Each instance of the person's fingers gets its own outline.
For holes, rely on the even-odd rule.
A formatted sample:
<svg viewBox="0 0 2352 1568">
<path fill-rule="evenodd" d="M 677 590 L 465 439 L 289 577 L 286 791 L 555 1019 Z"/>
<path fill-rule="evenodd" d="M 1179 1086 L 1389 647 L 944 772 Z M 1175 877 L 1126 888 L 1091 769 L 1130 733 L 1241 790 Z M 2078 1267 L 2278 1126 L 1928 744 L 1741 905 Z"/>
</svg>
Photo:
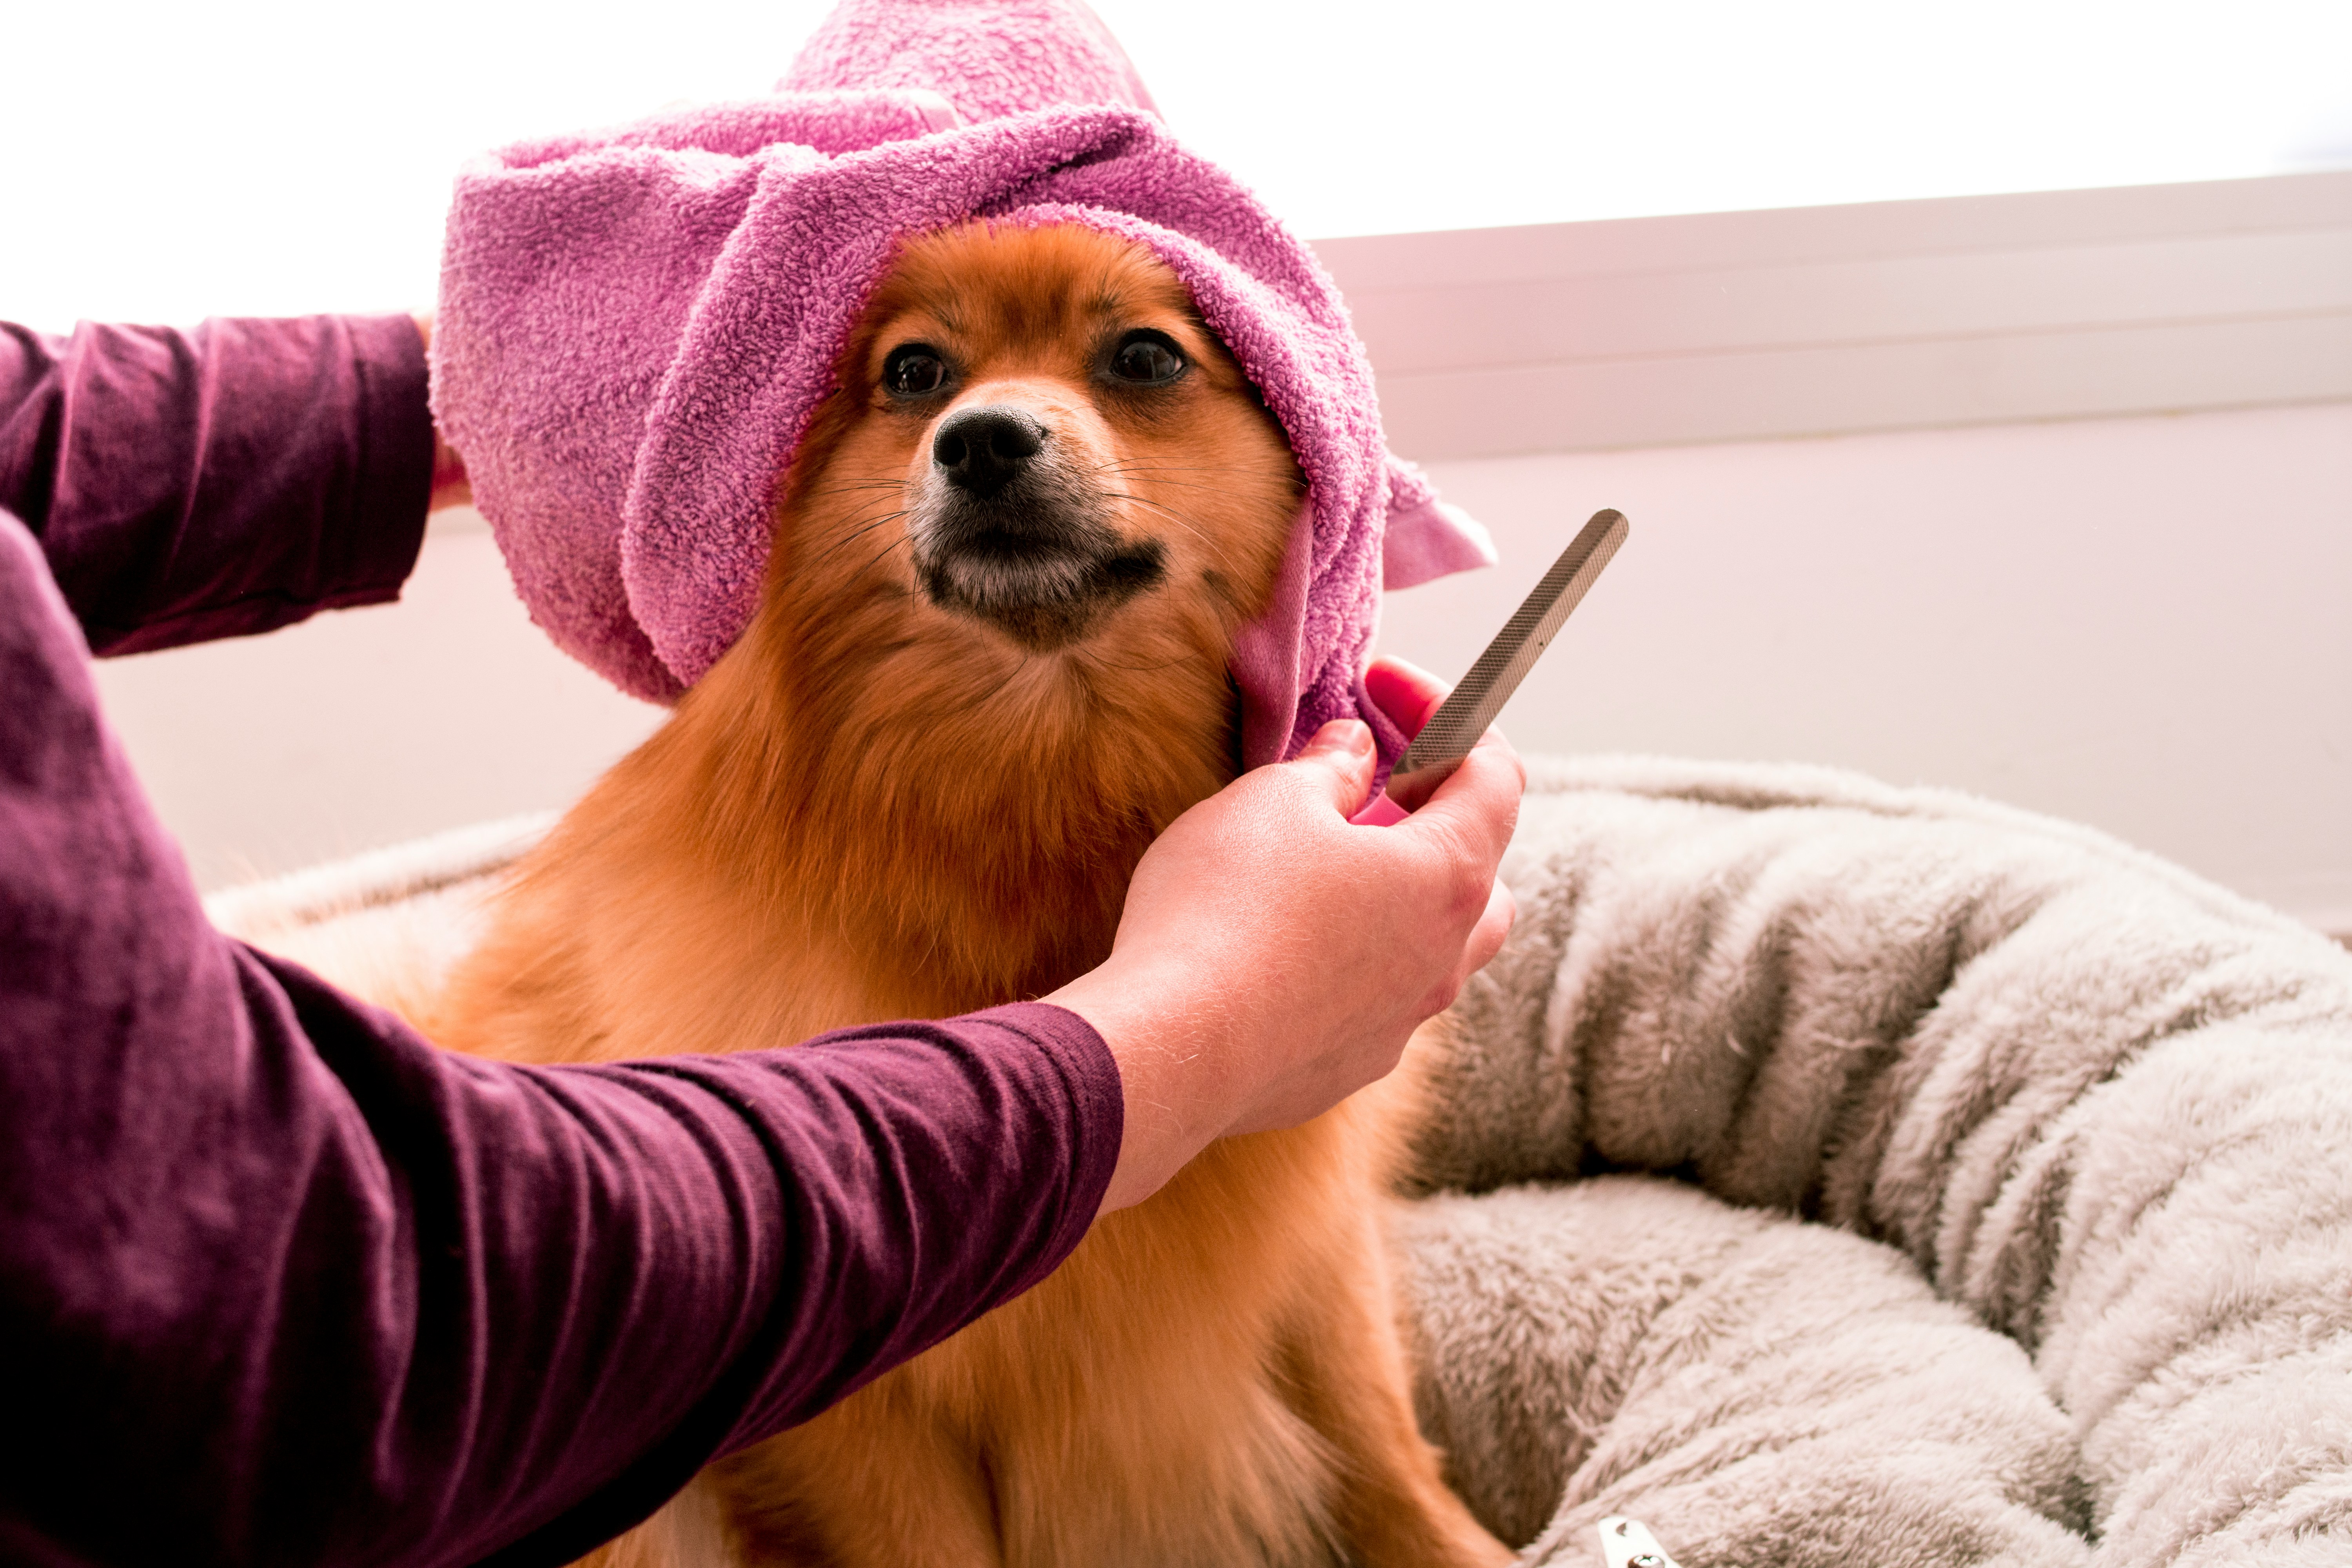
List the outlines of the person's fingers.
<svg viewBox="0 0 2352 1568">
<path fill-rule="evenodd" d="M 1525 786 L 1525 769 L 1515 750 L 1498 730 L 1490 728 L 1465 759 L 1430 793 L 1425 802 L 1413 803 L 1412 815 L 1391 831 L 1411 828 L 1453 841 L 1469 859 L 1484 865 L 1489 877 L 1509 841 Z"/>
<path fill-rule="evenodd" d="M 1365 672 L 1365 693 L 1409 740 L 1417 735 L 1450 691 L 1448 686 L 1433 675 L 1404 660 L 1389 655 L 1373 660 Z"/>
<path fill-rule="evenodd" d="M 1516 898 L 1507 885 L 1498 879 L 1493 884 L 1486 910 L 1473 931 L 1465 951 L 1466 964 L 1462 979 L 1482 969 L 1499 952 L 1515 922 L 1517 910 Z"/>
<path fill-rule="evenodd" d="M 1459 764 L 1444 763 L 1417 769 L 1410 773 L 1391 773 L 1385 793 L 1408 816 L 1426 804 Z"/>
<path fill-rule="evenodd" d="M 1370 728 L 1360 720 L 1341 719 L 1325 724 L 1288 765 L 1311 768 L 1327 788 L 1332 802 L 1343 816 L 1351 815 L 1363 805 L 1370 792 L 1377 758 Z"/>
<path fill-rule="evenodd" d="M 1423 1018 L 1433 1016 L 1454 1005 L 1469 978 L 1491 962 L 1506 942 L 1517 914 L 1516 899 L 1508 886 L 1497 879 L 1489 884 L 1485 907 L 1464 943 L 1455 964 L 1423 1000 L 1421 1010 Z"/>
</svg>

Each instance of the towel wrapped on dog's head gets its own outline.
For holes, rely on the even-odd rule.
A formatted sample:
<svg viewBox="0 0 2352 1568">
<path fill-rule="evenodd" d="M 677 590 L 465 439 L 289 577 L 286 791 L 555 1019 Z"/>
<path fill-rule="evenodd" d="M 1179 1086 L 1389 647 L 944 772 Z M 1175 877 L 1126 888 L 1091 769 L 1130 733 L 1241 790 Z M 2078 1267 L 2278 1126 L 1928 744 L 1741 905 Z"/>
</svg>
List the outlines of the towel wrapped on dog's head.
<svg viewBox="0 0 2352 1568">
<path fill-rule="evenodd" d="M 1284 428 L 1309 488 L 1273 603 L 1234 650 L 1246 765 L 1285 758 L 1333 717 L 1364 717 L 1391 762 L 1404 741 L 1361 689 L 1381 591 L 1493 561 L 1485 533 L 1385 448 L 1370 365 L 1328 274 L 1244 186 L 1171 138 L 1119 47 L 1078 0 L 845 0 L 809 42 L 773 97 L 668 114 L 615 130 L 518 144 L 469 164 L 459 175 L 450 218 L 434 351 L 434 405 L 534 619 L 562 647 L 635 696 L 674 701 L 736 641 L 758 607 L 776 490 L 860 312 L 902 238 L 977 218 L 1017 226 L 1079 224 L 1141 243 L 1180 276 Z"/>
</svg>

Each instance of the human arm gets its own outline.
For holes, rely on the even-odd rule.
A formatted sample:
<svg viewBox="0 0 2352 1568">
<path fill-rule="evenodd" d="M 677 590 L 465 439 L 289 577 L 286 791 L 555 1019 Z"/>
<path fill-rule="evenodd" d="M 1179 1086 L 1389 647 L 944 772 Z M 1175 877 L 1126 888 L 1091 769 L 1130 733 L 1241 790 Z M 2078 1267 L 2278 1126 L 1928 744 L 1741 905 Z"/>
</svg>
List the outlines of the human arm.
<svg viewBox="0 0 2352 1568">
<path fill-rule="evenodd" d="M 1370 783 L 1370 758 L 1343 745 L 1258 774 L 1185 819 L 1149 856 L 1111 963 L 1064 998 L 1097 1016 L 1040 1004 L 930 1026 L 897 1024 L 744 1056 L 600 1068 L 525 1069 L 439 1054 L 393 1019 L 214 932 L 101 723 L 67 616 L 22 529 L 0 525 L 0 1385 L 44 1441 L 0 1476 L 0 1557 L 37 1563 L 137 1559 L 428 1563 L 564 1562 L 645 1516 L 710 1458 L 803 1418 L 1043 1277 L 1078 1240 L 1107 1199 L 1136 1200 L 1213 1136 L 1307 1117 L 1390 1066 L 1411 1024 L 1444 999 L 1479 942 L 1429 960 L 1349 943 L 1349 933 L 1419 929 L 1391 906 L 1479 876 L 1400 829 L 1353 829 L 1342 820 Z M 1300 929 L 1254 984 L 1233 985 L 1228 964 L 1255 944 L 1283 945 L 1286 921 Z M 111 1507 L 85 1483 L 94 1474 L 141 1477 L 136 1508 Z M 1284 884 L 1234 903 L 1253 876 Z"/>
<path fill-rule="evenodd" d="M 1428 962 L 1337 941 L 1370 907 L 1417 900 L 1432 879 L 1343 819 L 1370 781 L 1370 760 L 1345 747 L 1251 776 L 1155 846 L 1111 963 L 1068 996 L 1108 1025 L 1111 1049 L 1078 1012 L 1037 1004 L 934 1026 L 888 1025 L 779 1050 L 629 1066 L 528 1069 L 439 1054 L 393 1019 L 214 932 L 103 728 L 67 620 L 22 530 L 0 521 L 0 1383 L 44 1441 L 0 1476 L 0 1557 L 37 1563 L 171 1556 L 182 1562 L 561 1563 L 642 1518 L 710 1458 L 805 1417 L 1041 1278 L 1078 1241 L 1118 1177 L 1118 1202 L 1139 1198 L 1213 1136 L 1307 1117 L 1391 1065 L 1410 1025 L 1444 1000 L 1478 944 Z M 1233 986 L 1223 963 L 1302 925 L 1255 985 Z M 1316 906 L 1343 888 L 1304 857 L 1370 880 L 1345 922 Z M 104 1505 L 90 1476 L 139 1476 L 137 1508 Z M 1278 896 L 1229 902 L 1247 877 L 1284 877 Z"/>
<path fill-rule="evenodd" d="M 0 326 L 0 507 L 22 519 L 37 538 L 94 652 L 128 653 L 275 628 L 324 609 L 390 601 L 415 563 L 436 484 L 436 438 L 427 404 L 424 339 L 413 316 L 214 319 L 190 331 L 84 323 L 65 337 Z"/>
<path fill-rule="evenodd" d="M 866 1031 L 740 1057 L 614 1068 L 520 1068 L 441 1054 L 392 1018 L 215 933 L 103 724 L 71 624 L 25 530 L 0 517 L 0 1404 L 39 1437 L 0 1468 L 0 1560 L 37 1564 L 100 1562 L 417 1563 L 566 1561 L 646 1515 L 712 1456 L 804 1417 L 1043 1276 L 1086 1231 L 1120 1147 L 1118 1069 L 1082 1021 L 1049 1006 Z"/>
</svg>

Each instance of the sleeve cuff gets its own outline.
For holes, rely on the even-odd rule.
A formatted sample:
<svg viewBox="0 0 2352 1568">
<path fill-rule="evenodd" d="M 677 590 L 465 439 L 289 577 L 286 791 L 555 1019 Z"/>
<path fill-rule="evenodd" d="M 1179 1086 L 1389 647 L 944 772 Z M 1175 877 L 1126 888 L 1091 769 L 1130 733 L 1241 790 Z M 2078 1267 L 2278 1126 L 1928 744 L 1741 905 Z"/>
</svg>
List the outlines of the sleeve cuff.
<svg viewBox="0 0 2352 1568">
<path fill-rule="evenodd" d="M 352 553 L 343 580 L 352 586 L 338 601 L 347 605 L 394 599 L 421 552 L 432 486 L 435 438 L 427 395 L 427 360 L 415 319 L 397 314 L 347 318 L 360 397 L 356 517 L 350 534 Z"/>
<path fill-rule="evenodd" d="M 1019 1289 L 1024 1290 L 1051 1274 L 1087 1235 L 1099 1211 L 1118 1163 L 1124 1135 L 1124 1090 L 1118 1063 L 1102 1037 L 1083 1016 L 1055 1004 L 1034 1002 L 1008 1005 L 969 1016 L 966 1021 L 992 1023 L 1012 1028 L 1045 1047 L 1069 1089 L 1073 1111 L 1071 1195 L 1050 1245 Z"/>
</svg>

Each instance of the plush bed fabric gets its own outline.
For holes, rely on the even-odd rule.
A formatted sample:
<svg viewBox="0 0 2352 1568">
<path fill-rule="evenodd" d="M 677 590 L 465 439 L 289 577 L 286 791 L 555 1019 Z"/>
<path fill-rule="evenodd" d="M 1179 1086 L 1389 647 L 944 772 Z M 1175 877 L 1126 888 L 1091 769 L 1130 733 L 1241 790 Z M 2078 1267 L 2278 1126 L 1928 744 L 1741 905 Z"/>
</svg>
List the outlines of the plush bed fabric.
<svg viewBox="0 0 2352 1568">
<path fill-rule="evenodd" d="M 1533 1545 L 1528 1561 L 1564 1567 L 1599 1563 L 1595 1526 L 1612 1513 L 1640 1518 L 1685 1568 L 1983 1564 L 2082 1568 L 2090 1552 L 2074 1530 L 2074 1452 L 2066 1424 L 2018 1346 L 1936 1298 L 1914 1268 L 1888 1248 L 1812 1224 L 1722 1204 L 1682 1183 L 1613 1174 L 1562 1186 L 1514 1186 L 1481 1195 L 1439 1194 L 1406 1208 L 1399 1223 L 1422 1346 L 1420 1401 L 1425 1431 L 1447 1450 L 1454 1486 L 1502 1539 Z"/>
<path fill-rule="evenodd" d="M 1607 759 L 1538 765 L 1507 875 L 1521 900 L 1514 939 L 1458 1003 L 1438 1111 L 1419 1149 L 1420 1191 L 1396 1219 L 1408 1301 L 1422 1343 L 1421 1408 L 1466 1499 L 1533 1563 L 1599 1563 L 1595 1523 L 1610 1512 L 1640 1517 L 1685 1568 L 2005 1564 L 2316 1564 L 2352 1561 L 2352 957 L 2321 936 L 2091 831 L 1952 795 L 1895 789 L 1822 770 Z M 225 925 L 341 973 L 446 963 L 527 826 L 459 837 L 214 902 Z"/>
<path fill-rule="evenodd" d="M 1406 1220 L 1431 1338 L 1423 1404 L 1477 1505 L 1523 1535 L 1555 1473 L 1567 1495 L 1548 1542 L 1611 1510 L 1639 1515 L 1688 1568 L 1721 1563 L 2066 1561 L 2028 1513 L 2081 1526 L 2099 1564 L 2352 1562 L 2352 957 L 2319 934 L 2090 831 L 1945 793 L 1897 790 L 1822 770 L 1612 760 L 1539 765 L 1507 873 L 1522 902 L 1513 942 L 1456 1005 L 1459 1043 L 1422 1166 L 1433 1197 Z M 2027 1356 L 2072 1448 L 2070 1479 L 2053 1488 L 2049 1431 L 2027 1412 L 2004 1344 Z M 1604 1171 L 1667 1173 L 1738 1210 L 1643 1179 L 1591 1180 Z M 2000 1345 L 1903 1289 L 1909 1279 L 2003 1338 Z"/>
</svg>

